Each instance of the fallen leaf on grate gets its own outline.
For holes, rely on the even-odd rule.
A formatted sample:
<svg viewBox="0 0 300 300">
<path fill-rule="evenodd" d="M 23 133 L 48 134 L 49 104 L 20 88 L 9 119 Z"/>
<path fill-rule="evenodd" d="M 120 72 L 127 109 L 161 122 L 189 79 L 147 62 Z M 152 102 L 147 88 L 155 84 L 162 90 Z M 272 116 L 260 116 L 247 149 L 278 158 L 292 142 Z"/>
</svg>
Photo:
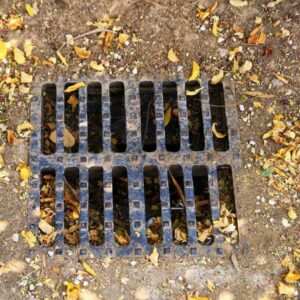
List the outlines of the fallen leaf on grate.
<svg viewBox="0 0 300 300">
<path fill-rule="evenodd" d="M 39 223 L 38 226 L 41 231 L 46 234 L 49 235 L 54 232 L 54 227 L 49 224 L 48 224 L 46 220 L 42 219 Z"/>
<path fill-rule="evenodd" d="M 71 133 L 65 128 L 64 129 L 64 147 L 69 148 L 73 147 L 75 144 L 75 139 Z M 56 143 L 56 130 L 52 131 L 49 138 L 53 143 Z"/>
<path fill-rule="evenodd" d="M 18 134 L 23 136 L 24 137 L 28 137 L 30 135 L 31 131 L 34 131 L 35 129 L 34 125 L 33 125 L 30 123 L 26 121 L 22 123 L 17 125 L 17 126 L 16 130 Z"/>
<path fill-rule="evenodd" d="M 217 84 L 222 81 L 222 80 L 224 76 L 224 71 L 222 70 L 220 70 L 219 73 L 212 77 L 211 84 L 215 85 L 216 84 Z"/>
<path fill-rule="evenodd" d="M 196 89 L 192 91 L 188 90 L 186 90 L 186 95 L 189 96 L 194 96 L 198 94 L 198 93 L 204 89 L 204 87 L 203 87 Z"/>
<path fill-rule="evenodd" d="M 193 61 L 192 69 L 192 73 L 190 77 L 189 76 L 189 81 L 195 80 L 199 78 L 200 74 L 200 67 L 197 62 Z"/>
<path fill-rule="evenodd" d="M 159 255 L 156 247 L 153 247 L 153 250 L 149 258 L 150 258 L 151 263 L 157 268 L 158 268 L 158 261 Z"/>
<path fill-rule="evenodd" d="M 21 234 L 24 239 L 25 239 L 28 244 L 30 248 L 34 247 L 36 243 L 36 238 L 34 234 L 32 233 L 34 232 L 22 230 Z"/>
<path fill-rule="evenodd" d="M 174 233 L 174 237 L 176 242 L 182 243 L 186 243 L 187 241 L 187 234 L 186 230 L 185 230 L 179 226 L 175 228 Z"/>
<path fill-rule="evenodd" d="M 214 122 L 212 126 L 212 131 L 216 138 L 217 137 L 219 139 L 221 139 L 225 137 L 226 135 L 227 134 L 223 134 L 217 131 L 216 127 L 217 125 L 218 124 Z"/>
<path fill-rule="evenodd" d="M 172 107 L 167 107 L 169 108 L 165 111 L 164 118 L 164 126 L 167 127 L 171 120 L 172 112 Z"/>
<path fill-rule="evenodd" d="M 66 93 L 70 93 L 75 91 L 83 87 L 85 87 L 85 83 L 83 82 L 78 82 L 68 87 L 63 91 Z"/>
<path fill-rule="evenodd" d="M 71 105 L 72 109 L 72 113 L 73 112 L 75 111 L 77 106 L 78 106 L 79 102 L 78 97 L 77 99 L 76 94 L 75 96 L 74 94 L 70 96 L 67 102 L 67 103 Z"/>
<path fill-rule="evenodd" d="M 130 244 L 130 237 L 127 232 L 126 230 L 119 228 L 115 233 L 115 238 L 118 243 L 123 246 L 126 246 Z"/>
</svg>

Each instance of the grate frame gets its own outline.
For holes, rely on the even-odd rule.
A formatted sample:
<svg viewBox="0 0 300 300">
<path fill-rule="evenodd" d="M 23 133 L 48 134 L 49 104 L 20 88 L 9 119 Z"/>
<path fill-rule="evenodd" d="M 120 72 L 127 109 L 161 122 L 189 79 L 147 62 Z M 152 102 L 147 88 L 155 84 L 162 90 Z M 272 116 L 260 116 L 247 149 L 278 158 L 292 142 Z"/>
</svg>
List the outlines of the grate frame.
<svg viewBox="0 0 300 300">
<path fill-rule="evenodd" d="M 28 205 L 28 216 L 29 228 L 38 235 L 38 225 L 39 219 L 35 212 L 39 209 L 40 191 L 40 174 L 43 169 L 54 169 L 56 173 L 56 211 L 55 226 L 58 233 L 53 249 L 56 255 L 64 255 L 70 250 L 84 256 L 92 252 L 96 257 L 115 256 L 145 256 L 152 252 L 153 246 L 147 243 L 144 196 L 143 169 L 146 165 L 159 167 L 160 192 L 162 207 L 163 241 L 157 248 L 160 254 L 172 254 L 181 256 L 192 255 L 225 255 L 225 250 L 229 246 L 224 244 L 224 238 L 214 231 L 214 241 L 212 245 L 201 245 L 197 240 L 197 235 L 193 186 L 192 167 L 197 165 L 206 167 L 208 172 L 208 182 L 212 216 L 213 221 L 219 219 L 220 209 L 217 170 L 218 165 L 229 165 L 232 169 L 236 210 L 238 223 L 240 218 L 239 188 L 236 180 L 241 169 L 241 154 L 235 94 L 233 81 L 227 78 L 223 82 L 224 96 L 229 142 L 229 149 L 225 151 L 215 151 L 213 147 L 213 139 L 211 129 L 211 117 L 209 99 L 209 81 L 204 73 L 199 81 L 204 88 L 201 92 L 201 97 L 205 147 L 203 151 L 192 151 L 189 146 L 189 140 L 188 121 L 185 88 L 186 78 L 169 78 L 162 81 L 161 78 L 142 78 L 138 81 L 134 78 L 113 80 L 108 77 L 92 79 L 84 78 L 77 81 L 85 81 L 86 87 L 79 89 L 79 148 L 78 153 L 64 153 L 63 139 L 64 109 L 64 89 L 67 82 L 60 78 L 56 84 L 57 93 L 56 102 L 56 127 L 57 133 L 56 150 L 53 155 L 44 155 L 41 150 L 41 128 L 42 106 L 41 84 L 36 85 L 31 108 L 31 121 L 37 130 L 32 133 L 30 143 L 30 164 L 33 176 L 30 181 L 30 195 Z M 131 242 L 129 246 L 119 246 L 114 240 L 113 217 L 112 180 L 112 169 L 116 166 L 123 166 L 127 168 L 128 176 L 128 192 L 130 219 Z M 187 204 L 186 212 L 189 239 L 187 245 L 174 245 L 172 238 L 172 230 L 168 183 L 168 168 L 172 165 L 182 165 L 184 177 L 184 187 Z M 80 187 L 80 239 L 78 247 L 74 247 L 64 244 L 64 193 L 63 188 L 64 170 L 71 167 L 79 169 Z M 89 244 L 88 230 L 88 170 L 92 167 L 103 167 L 104 201 L 104 229 L 105 243 L 100 246 L 93 246 Z M 123 82 L 125 86 L 125 98 L 127 147 L 126 152 L 116 153 L 111 151 L 109 84 L 114 82 Z M 154 82 L 157 149 L 153 152 L 146 152 L 142 151 L 139 85 L 142 81 Z M 96 82 L 101 84 L 102 94 L 102 117 L 103 127 L 102 132 L 103 148 L 101 153 L 88 153 L 87 135 L 87 84 Z M 177 86 L 180 132 L 180 150 L 176 152 L 167 152 L 165 145 L 164 114 L 163 99 L 163 81 L 175 81 Z M 41 251 L 41 247 L 36 247 L 32 252 Z M 239 230 L 239 241 L 244 238 Z M 48 251 L 52 247 L 44 247 Z"/>
</svg>

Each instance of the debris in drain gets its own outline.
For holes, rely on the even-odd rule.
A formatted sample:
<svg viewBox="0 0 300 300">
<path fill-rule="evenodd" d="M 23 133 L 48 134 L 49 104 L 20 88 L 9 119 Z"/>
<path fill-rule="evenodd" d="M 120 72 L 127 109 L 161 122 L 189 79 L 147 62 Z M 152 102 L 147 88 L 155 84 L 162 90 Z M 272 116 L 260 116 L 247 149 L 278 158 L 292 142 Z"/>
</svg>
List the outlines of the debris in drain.
<svg viewBox="0 0 300 300">
<path fill-rule="evenodd" d="M 38 225 L 40 230 L 39 239 L 41 245 L 46 246 L 51 246 L 54 244 L 57 233 L 54 226 L 55 224 L 55 195 L 56 197 L 55 188 L 55 171 L 48 171 L 46 172 L 42 172 L 41 177 L 42 175 L 42 180 L 40 192 L 40 221 Z"/>
</svg>

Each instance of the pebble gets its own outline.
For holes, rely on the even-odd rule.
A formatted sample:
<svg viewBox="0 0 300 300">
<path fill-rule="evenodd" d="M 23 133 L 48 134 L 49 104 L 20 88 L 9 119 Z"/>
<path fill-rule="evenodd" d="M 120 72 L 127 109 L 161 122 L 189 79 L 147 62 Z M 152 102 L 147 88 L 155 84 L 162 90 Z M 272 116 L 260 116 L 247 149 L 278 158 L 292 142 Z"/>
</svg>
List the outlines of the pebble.
<svg viewBox="0 0 300 300">
<path fill-rule="evenodd" d="M 240 111 L 243 112 L 245 110 L 245 106 L 241 104 L 239 106 Z"/>
<path fill-rule="evenodd" d="M 29 285 L 29 290 L 32 291 L 35 289 L 35 286 L 32 284 Z"/>
<path fill-rule="evenodd" d="M 249 145 L 255 146 L 256 144 L 256 142 L 252 140 L 251 139 L 249 143 L 251 144 Z"/>
<path fill-rule="evenodd" d="M 11 238 L 13 240 L 11 241 L 18 242 L 19 240 L 19 234 L 18 233 L 14 233 Z"/>
<path fill-rule="evenodd" d="M 75 285 L 79 285 L 80 283 L 81 282 L 77 279 L 75 279 L 74 282 Z"/>
<path fill-rule="evenodd" d="M 285 84 L 283 82 L 275 78 L 272 80 L 272 85 L 275 87 L 281 87 Z"/>
<path fill-rule="evenodd" d="M 54 253 L 54 251 L 48 251 L 48 255 L 49 257 L 53 257 Z"/>
<path fill-rule="evenodd" d="M 84 287 L 86 287 L 90 284 L 86 281 L 84 281 L 83 284 Z"/>
<path fill-rule="evenodd" d="M 276 201 L 273 199 L 271 199 L 268 201 L 269 205 L 274 206 L 276 205 Z"/>
<path fill-rule="evenodd" d="M 137 264 L 137 262 L 135 261 L 131 261 L 130 264 L 132 266 L 136 266 Z"/>
<path fill-rule="evenodd" d="M 135 68 L 132 70 L 132 74 L 137 75 L 138 71 L 137 68 Z"/>
</svg>

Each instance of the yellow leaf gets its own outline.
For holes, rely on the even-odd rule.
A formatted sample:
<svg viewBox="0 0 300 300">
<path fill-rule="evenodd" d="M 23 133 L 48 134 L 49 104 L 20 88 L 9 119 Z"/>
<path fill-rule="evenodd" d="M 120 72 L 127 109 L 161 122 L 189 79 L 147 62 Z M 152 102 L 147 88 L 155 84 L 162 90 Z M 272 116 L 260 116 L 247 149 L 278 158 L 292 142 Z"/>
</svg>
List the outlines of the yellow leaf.
<svg viewBox="0 0 300 300">
<path fill-rule="evenodd" d="M 90 57 L 91 53 L 92 52 L 85 49 L 86 48 L 82 48 L 75 46 L 74 45 L 74 49 L 77 56 L 82 59 L 86 59 Z"/>
<path fill-rule="evenodd" d="M 128 246 L 130 243 L 130 237 L 127 232 L 126 230 L 122 229 L 118 229 L 115 233 L 115 238 L 118 243 L 123 246 Z"/>
<path fill-rule="evenodd" d="M 25 61 L 25 56 L 23 51 L 15 47 L 14 50 L 14 58 L 17 63 L 21 65 L 25 63 L 26 59 Z"/>
<path fill-rule="evenodd" d="M 6 24 L 7 28 L 11 30 L 23 29 L 24 28 L 23 17 L 20 15 L 10 15 L 8 22 Z"/>
<path fill-rule="evenodd" d="M 76 83 L 70 86 L 63 91 L 66 93 L 70 93 L 79 89 L 83 87 L 85 87 L 85 83 L 83 82 L 79 82 L 77 83 Z"/>
<path fill-rule="evenodd" d="M 9 223 L 7 221 L 1 220 L 0 221 L 0 233 L 4 231 L 5 231 L 5 230 L 7 227 Z"/>
<path fill-rule="evenodd" d="M 76 98 L 76 94 L 75 96 L 74 94 L 70 96 L 67 103 L 71 105 L 73 113 L 75 111 L 76 107 L 79 103 L 79 101 L 77 97 Z"/>
<path fill-rule="evenodd" d="M 7 47 L 5 43 L 1 38 L 0 41 L 0 58 L 1 60 L 5 58 L 6 58 L 7 52 Z"/>
<path fill-rule="evenodd" d="M 262 32 L 261 32 L 257 41 L 258 44 L 265 44 L 266 38 L 266 34 Z"/>
<path fill-rule="evenodd" d="M 290 283 L 297 283 L 300 279 L 300 274 L 299 276 L 298 272 L 294 271 L 289 271 L 289 273 L 284 276 L 284 278 L 285 282 Z"/>
<path fill-rule="evenodd" d="M 235 57 L 234 59 L 232 68 L 232 72 L 234 73 L 238 73 L 237 72 L 239 68 L 238 61 Z"/>
<path fill-rule="evenodd" d="M 212 131 L 217 138 L 221 139 L 225 137 L 226 135 L 227 134 L 223 134 L 217 131 L 216 127 L 217 125 L 217 123 L 213 123 L 212 126 Z"/>
<path fill-rule="evenodd" d="M 293 286 L 290 286 L 285 284 L 281 282 L 280 281 L 277 285 L 278 291 L 280 295 L 285 295 L 289 297 L 290 297 L 294 296 L 296 291 L 295 290 Z"/>
<path fill-rule="evenodd" d="M 168 52 L 168 58 L 171 62 L 175 63 L 179 62 L 179 60 L 174 51 L 172 47 Z"/>
<path fill-rule="evenodd" d="M 211 84 L 213 84 L 213 85 L 217 84 L 223 79 L 224 75 L 224 71 L 223 70 L 219 70 L 221 71 L 216 75 L 212 77 Z"/>
<path fill-rule="evenodd" d="M 251 81 L 259 85 L 260 85 L 260 81 L 258 75 L 254 74 L 250 76 L 249 79 Z"/>
<path fill-rule="evenodd" d="M 262 92 L 256 91 L 244 91 L 243 94 L 244 94 L 251 97 L 264 98 L 268 99 L 271 98 L 275 97 L 275 96 L 271 94 L 267 94 Z"/>
<path fill-rule="evenodd" d="M 195 296 L 188 296 L 187 300 L 209 300 L 211 299 L 207 297 Z"/>
<path fill-rule="evenodd" d="M 113 41 L 114 37 L 114 33 L 112 32 L 107 32 L 105 38 L 103 45 L 103 51 L 106 52 L 107 52 L 107 51 L 110 47 Z"/>
<path fill-rule="evenodd" d="M 66 282 L 65 284 L 67 287 L 67 300 L 79 300 L 80 294 L 80 285 L 76 285 L 71 282 Z"/>
<path fill-rule="evenodd" d="M 27 39 L 26 39 L 23 46 L 26 57 L 30 57 L 32 53 L 32 50 L 36 47 L 32 44 L 31 40 Z"/>
<path fill-rule="evenodd" d="M 118 44 L 117 42 L 116 48 L 118 49 L 128 40 L 129 36 L 128 34 L 124 33 L 120 33 L 118 37 Z"/>
<path fill-rule="evenodd" d="M 216 287 L 215 287 L 214 283 L 210 280 L 208 278 L 207 283 L 207 287 L 212 293 L 214 291 Z"/>
<path fill-rule="evenodd" d="M 22 71 L 21 74 L 21 75 L 20 79 L 21 83 L 31 83 L 33 80 L 33 76 Z"/>
<path fill-rule="evenodd" d="M 197 62 L 193 61 L 192 69 L 192 73 L 190 77 L 189 76 L 189 81 L 195 80 L 198 79 L 198 78 L 200 74 L 200 68 Z"/>
<path fill-rule="evenodd" d="M 97 64 L 97 62 L 95 61 L 91 61 L 90 63 L 90 67 L 95 70 L 99 72 L 100 72 L 104 71 L 104 67 L 103 64 L 99 63 L 101 64 Z"/>
<path fill-rule="evenodd" d="M 215 11 L 218 6 L 218 2 L 216 2 L 213 6 L 209 7 L 204 11 L 202 11 L 198 6 L 197 11 L 197 17 L 203 21 L 210 15 Z"/>
<path fill-rule="evenodd" d="M 33 125 L 30 123 L 26 121 L 22 123 L 17 125 L 17 126 L 16 130 L 19 135 L 24 131 L 34 131 L 35 129 L 34 125 Z"/>
<path fill-rule="evenodd" d="M 279 80 L 286 84 L 290 83 L 289 82 L 288 80 L 281 75 L 277 73 L 273 72 L 272 74 Z"/>
<path fill-rule="evenodd" d="M 248 5 L 248 2 L 247 1 L 239 0 L 230 0 L 229 3 L 233 6 L 239 8 L 243 7 Z"/>
<path fill-rule="evenodd" d="M 218 16 L 214 16 L 213 18 L 214 20 L 212 30 L 213 35 L 217 37 L 218 37 L 221 31 L 221 29 L 222 28 L 218 27 L 219 18 Z"/>
<path fill-rule="evenodd" d="M 39 229 L 44 233 L 48 235 L 49 235 L 55 231 L 55 228 L 46 221 L 47 220 L 42 219 L 38 224 Z"/>
<path fill-rule="evenodd" d="M 186 90 L 186 95 L 188 96 L 192 96 L 197 95 L 200 91 L 204 89 L 204 87 L 203 87 L 196 89 L 192 91 L 188 90 Z"/>
<path fill-rule="evenodd" d="M 84 261 L 82 261 L 83 266 L 85 270 L 86 271 L 93 276 L 96 276 L 97 275 L 96 272 L 89 264 Z"/>
<path fill-rule="evenodd" d="M 20 176 L 22 180 L 28 180 L 30 177 L 31 176 L 30 167 L 26 165 L 21 165 L 20 168 Z"/>
<path fill-rule="evenodd" d="M 263 107 L 261 102 L 257 101 L 253 101 L 253 106 L 256 108 L 262 108 Z"/>
<path fill-rule="evenodd" d="M 240 69 L 240 73 L 243 74 L 251 70 L 252 68 L 252 62 L 247 60 L 245 62 Z"/>
<path fill-rule="evenodd" d="M 290 207 L 288 211 L 288 217 L 293 220 L 296 219 L 297 219 L 297 214 L 293 207 Z"/>
<path fill-rule="evenodd" d="M 231 52 L 230 50 L 228 56 L 229 61 L 232 61 L 236 55 L 237 53 L 242 52 L 242 48 L 241 46 L 239 47 L 234 48 Z"/>
<path fill-rule="evenodd" d="M 172 108 L 170 107 L 165 111 L 164 118 L 164 126 L 167 127 L 171 120 Z"/>
<path fill-rule="evenodd" d="M 150 258 L 151 263 L 157 268 L 158 268 L 158 259 L 159 255 L 156 247 L 154 247 L 152 252 L 149 258 Z"/>
<path fill-rule="evenodd" d="M 68 68 L 68 64 L 65 57 L 60 53 L 61 52 L 57 50 L 56 55 L 57 53 L 57 55 L 65 66 Z"/>
<path fill-rule="evenodd" d="M 22 236 L 27 242 L 28 243 L 30 248 L 34 247 L 36 242 L 36 238 L 34 234 L 32 233 L 34 232 L 22 230 L 21 234 Z"/>
<path fill-rule="evenodd" d="M 25 7 L 27 12 L 30 17 L 33 17 L 34 13 L 34 11 L 31 5 L 30 4 L 26 4 Z"/>
<path fill-rule="evenodd" d="M 273 130 L 271 130 L 267 132 L 263 135 L 263 137 L 261 138 L 266 139 L 272 136 L 273 132 Z"/>
</svg>

